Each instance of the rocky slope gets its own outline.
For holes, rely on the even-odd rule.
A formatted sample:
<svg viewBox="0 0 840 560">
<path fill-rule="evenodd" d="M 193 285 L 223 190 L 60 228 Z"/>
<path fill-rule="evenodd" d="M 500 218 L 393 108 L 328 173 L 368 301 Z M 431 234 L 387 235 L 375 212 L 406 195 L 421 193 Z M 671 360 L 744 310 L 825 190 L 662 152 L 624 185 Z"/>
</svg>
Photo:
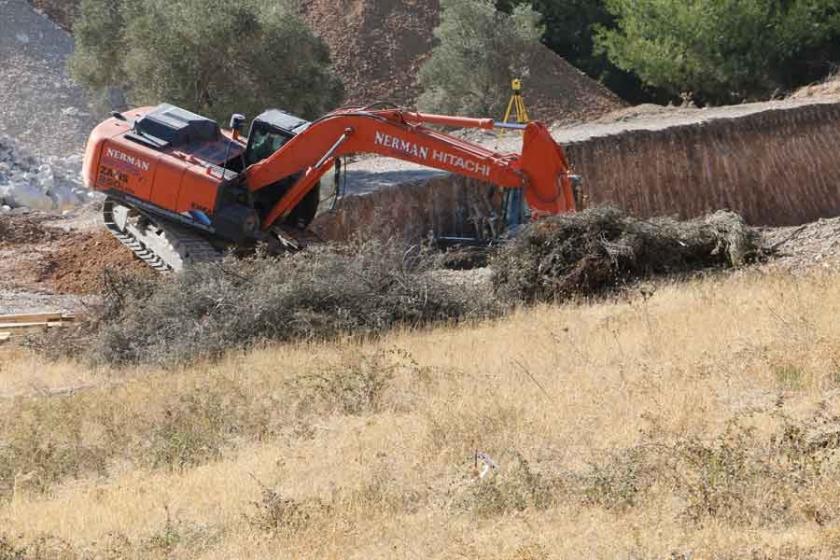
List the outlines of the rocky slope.
<svg viewBox="0 0 840 560">
<path fill-rule="evenodd" d="M 62 210 L 82 204 L 91 199 L 92 194 L 82 186 L 80 177 L 81 155 L 60 156 L 35 156 L 18 147 L 11 138 L 0 136 L 0 213 L 22 207 L 43 210 Z"/>
<path fill-rule="evenodd" d="M 81 88 L 69 78 L 66 68 L 67 59 L 73 48 L 71 36 L 45 16 L 38 13 L 24 0 L 0 0 L 0 105 L 0 134 L 12 136 L 28 150 L 37 154 L 56 156 L 80 154 L 88 133 L 96 120 L 89 107 L 87 98 Z"/>
</svg>

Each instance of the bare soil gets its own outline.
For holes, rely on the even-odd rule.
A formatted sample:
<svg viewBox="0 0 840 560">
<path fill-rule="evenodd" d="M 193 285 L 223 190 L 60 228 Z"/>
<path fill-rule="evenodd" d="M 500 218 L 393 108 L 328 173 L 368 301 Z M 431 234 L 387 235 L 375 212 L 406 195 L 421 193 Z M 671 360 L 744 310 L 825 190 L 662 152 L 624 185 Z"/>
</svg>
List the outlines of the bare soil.
<svg viewBox="0 0 840 560">
<path fill-rule="evenodd" d="M 88 208 L 78 214 L 61 217 L 48 213 L 32 212 L 25 214 L 0 214 L 0 291 L 7 296 L 0 299 L 0 313 L 4 312 L 5 305 L 10 293 L 20 293 L 25 301 L 27 294 L 50 295 L 76 295 L 95 294 L 100 291 L 103 273 L 107 269 L 133 270 L 143 274 L 152 274 L 151 270 L 138 260 L 104 229 L 92 226 L 93 221 L 88 215 L 92 209 Z M 39 307 L 45 299 L 38 296 L 36 300 Z"/>
<path fill-rule="evenodd" d="M 763 228 L 764 245 L 774 253 L 772 259 L 765 265 L 771 268 L 778 268 L 794 272 L 799 272 L 816 269 L 840 270 L 840 218 L 831 218 L 795 227 Z"/>
</svg>

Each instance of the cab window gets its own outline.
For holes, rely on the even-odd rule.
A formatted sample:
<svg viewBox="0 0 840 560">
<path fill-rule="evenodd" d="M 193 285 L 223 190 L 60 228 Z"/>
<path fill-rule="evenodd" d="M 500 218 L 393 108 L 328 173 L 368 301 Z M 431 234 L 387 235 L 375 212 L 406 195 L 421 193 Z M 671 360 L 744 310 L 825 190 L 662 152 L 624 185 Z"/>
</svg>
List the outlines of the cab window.
<svg viewBox="0 0 840 560">
<path fill-rule="evenodd" d="M 247 165 L 251 165 L 260 161 L 268 157 L 283 146 L 287 142 L 288 137 L 278 132 L 267 128 L 252 131 L 246 156 Z"/>
</svg>

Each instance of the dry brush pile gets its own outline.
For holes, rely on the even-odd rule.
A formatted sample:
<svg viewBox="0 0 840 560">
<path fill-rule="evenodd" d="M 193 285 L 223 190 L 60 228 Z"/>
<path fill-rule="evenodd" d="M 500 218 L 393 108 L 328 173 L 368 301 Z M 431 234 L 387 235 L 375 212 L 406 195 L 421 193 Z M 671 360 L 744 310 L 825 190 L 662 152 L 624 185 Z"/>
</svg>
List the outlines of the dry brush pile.
<svg viewBox="0 0 840 560">
<path fill-rule="evenodd" d="M 596 208 L 577 214 L 549 219 L 526 228 L 491 257 L 492 282 L 454 280 L 440 269 L 453 258 L 419 248 L 373 242 L 315 248 L 299 254 L 277 258 L 264 256 L 193 268 L 176 277 L 153 278 L 111 273 L 106 276 L 104 302 L 75 332 L 63 333 L 63 344 L 34 340 L 33 345 L 66 355 L 83 356 L 95 362 L 117 365 L 148 363 L 166 366 L 184 364 L 197 359 L 217 359 L 230 349 L 246 348 L 272 341 L 328 339 L 347 335 L 361 337 L 380 334 L 395 327 L 413 327 L 493 318 L 524 304 L 598 296 L 644 278 L 714 267 L 741 266 L 757 253 L 757 237 L 736 214 L 720 212 L 695 221 L 681 222 L 669 219 L 638 220 L 612 208 Z"/>
<path fill-rule="evenodd" d="M 439 322 L 484 318 L 498 314 L 496 302 L 475 288 L 447 285 L 432 274 L 435 260 L 417 249 L 369 243 L 316 248 L 298 254 L 279 258 L 264 256 L 194 267 L 177 276 L 152 278 L 110 272 L 106 275 L 103 303 L 78 330 L 67 334 L 59 351 L 66 355 L 78 352 L 94 361 L 117 365 L 147 363 L 170 366 L 201 359 L 215 359 L 230 349 L 254 346 L 264 342 L 331 338 L 344 334 L 362 337 L 384 332 L 396 326 L 416 327 Z"/>
<path fill-rule="evenodd" d="M 503 247 L 493 262 L 495 289 L 506 298 L 525 302 L 562 300 L 576 296 L 588 296 L 614 289 L 628 282 L 657 275 L 681 273 L 712 267 L 739 267 L 758 255 L 759 245 L 758 234 L 746 225 L 738 214 L 722 211 L 692 221 L 680 221 L 670 218 L 638 219 L 612 207 L 601 207 L 578 213 L 549 218 L 533 224 Z"/>
</svg>

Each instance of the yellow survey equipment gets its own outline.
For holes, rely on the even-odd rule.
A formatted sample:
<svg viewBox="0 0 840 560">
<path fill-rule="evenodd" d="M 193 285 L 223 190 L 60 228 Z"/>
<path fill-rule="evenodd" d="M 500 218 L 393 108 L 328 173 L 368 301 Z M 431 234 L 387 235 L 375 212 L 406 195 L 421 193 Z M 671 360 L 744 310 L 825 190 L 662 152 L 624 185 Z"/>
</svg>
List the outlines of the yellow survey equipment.
<svg viewBox="0 0 840 560">
<path fill-rule="evenodd" d="M 526 124 L 530 121 L 522 94 L 522 83 L 520 79 L 514 79 L 512 82 L 512 88 L 513 92 L 505 113 L 503 122 L 507 124 L 514 115 L 518 124 Z"/>
</svg>

